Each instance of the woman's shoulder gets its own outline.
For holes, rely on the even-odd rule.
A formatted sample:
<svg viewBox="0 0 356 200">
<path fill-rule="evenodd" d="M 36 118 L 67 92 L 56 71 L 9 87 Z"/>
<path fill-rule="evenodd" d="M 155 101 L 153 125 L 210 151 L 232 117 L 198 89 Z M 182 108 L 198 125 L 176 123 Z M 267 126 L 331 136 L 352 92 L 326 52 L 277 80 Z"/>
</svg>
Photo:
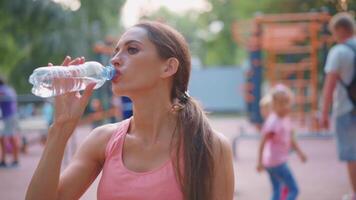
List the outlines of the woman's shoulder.
<svg viewBox="0 0 356 200">
<path fill-rule="evenodd" d="M 98 127 L 92 130 L 92 131 L 89 136 L 98 140 L 106 140 L 110 139 L 110 137 L 116 132 L 114 131 L 118 129 L 120 123 L 115 123 L 111 124 L 106 124 Z"/>
<path fill-rule="evenodd" d="M 232 156 L 232 149 L 230 140 L 223 134 L 217 131 L 213 130 L 213 135 L 212 139 L 213 143 L 213 150 L 215 157 L 219 158 L 227 158 Z"/>
<path fill-rule="evenodd" d="M 120 129 L 123 125 L 123 122 L 118 122 L 120 123 L 115 123 L 103 125 L 93 129 L 85 140 L 82 146 L 85 146 L 85 148 L 90 148 L 93 153 L 93 157 L 96 157 L 101 163 L 104 159 L 105 161 L 107 145 L 109 144 L 110 140 Z"/>
<path fill-rule="evenodd" d="M 123 126 L 123 122 L 117 122 L 119 123 L 115 123 L 107 124 L 103 125 L 96 128 L 91 131 L 87 138 L 87 140 L 91 141 L 90 143 L 98 147 L 105 147 L 114 134 L 116 134 L 120 128 L 121 127 Z"/>
<path fill-rule="evenodd" d="M 91 132 L 89 137 L 90 137 L 98 142 L 102 142 L 107 143 L 114 134 L 116 134 L 126 125 L 127 121 L 126 120 L 120 122 L 107 124 L 100 126 L 96 128 Z"/>
<path fill-rule="evenodd" d="M 230 142 L 226 136 L 222 133 L 215 130 L 211 131 L 213 132 L 213 137 L 216 143 L 221 143 L 221 145 L 229 145 L 230 143 Z"/>
</svg>

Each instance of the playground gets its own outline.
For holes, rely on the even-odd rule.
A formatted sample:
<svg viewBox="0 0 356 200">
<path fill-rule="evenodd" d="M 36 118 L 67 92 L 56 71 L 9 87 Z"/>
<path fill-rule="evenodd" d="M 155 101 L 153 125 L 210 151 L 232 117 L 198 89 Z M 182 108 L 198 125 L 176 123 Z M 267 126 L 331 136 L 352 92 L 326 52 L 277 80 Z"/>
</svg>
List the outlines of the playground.
<svg viewBox="0 0 356 200">
<path fill-rule="evenodd" d="M 333 137 L 315 138 L 306 138 L 300 138 L 300 144 L 308 156 L 309 160 L 306 164 L 302 164 L 295 155 L 291 156 L 290 163 L 300 187 L 300 200 L 309 200 L 313 199 L 332 200 L 340 199 L 344 194 L 348 193 L 351 189 L 348 183 L 347 173 L 344 165 L 337 160 L 335 144 Z M 235 169 L 235 190 L 234 199 L 238 200 L 267 199 L 271 192 L 271 190 L 266 173 L 258 174 L 256 170 L 256 157 L 258 146 L 258 139 L 247 135 L 239 137 L 235 149 L 236 157 L 234 161 Z M 33 172 L 36 167 L 41 155 L 43 147 L 39 143 L 29 147 L 27 154 L 23 155 L 21 165 L 17 168 L 0 169 L 0 176 L 2 180 L 0 184 L 1 199 L 12 200 L 24 199 L 25 192 Z M 214 128 L 228 137 L 232 141 L 238 134 L 240 123 L 243 127 L 246 122 L 236 117 L 212 116 L 210 119 Z M 67 149 L 63 167 L 65 167 L 75 148 L 79 146 L 90 130 L 90 126 L 82 126 L 77 129 L 75 136 L 70 142 Z M 98 177 L 94 183 L 80 200 L 96 200 L 96 190 L 99 179 Z M 36 124 L 40 126 L 40 121 Z"/>
<path fill-rule="evenodd" d="M 346 195 L 353 194 L 346 165 L 338 159 L 338 151 L 334 123 L 327 128 L 320 122 L 323 101 L 323 87 L 326 81 L 324 68 L 328 54 L 336 42 L 328 26 L 333 15 L 342 11 L 355 10 L 356 3 L 348 0 L 340 0 L 327 4 L 323 1 L 261 0 L 261 5 L 244 0 L 239 1 L 231 0 L 223 1 L 207 0 L 198 7 L 176 12 L 181 8 L 175 3 L 162 4 L 156 8 L 156 1 L 127 1 L 105 0 L 100 4 L 91 0 L 87 2 L 76 0 L 79 4 L 72 4 L 64 0 L 54 0 L 47 4 L 42 0 L 23 3 L 18 0 L 6 4 L 6 9 L 16 14 L 18 10 L 12 8 L 24 9 L 20 13 L 28 13 L 18 18 L 22 20 L 37 16 L 35 10 L 41 7 L 39 22 L 33 19 L 34 25 L 49 36 L 32 31 L 31 25 L 25 30 L 20 29 L 9 35 L 1 32 L 7 40 L 7 55 L 13 55 L 13 61 L 2 64 L 1 72 L 9 81 L 9 85 L 15 88 L 17 95 L 17 109 L 18 125 L 16 130 L 21 151 L 18 166 L 0 166 L 0 199 L 9 200 L 25 199 L 26 191 L 45 147 L 48 129 L 53 120 L 54 110 L 53 99 L 43 99 L 31 94 L 31 87 L 27 79 L 35 68 L 50 63 L 60 63 L 64 55 L 85 56 L 87 60 L 100 62 L 104 66 L 113 65 L 111 60 L 124 30 L 133 25 L 123 19 L 130 15 L 132 5 L 137 6 L 137 20 L 152 20 L 168 24 L 179 31 L 186 39 L 190 49 L 191 63 L 191 70 L 188 88 L 183 94 L 198 100 L 207 115 L 213 129 L 224 135 L 230 143 L 233 155 L 234 181 L 234 200 L 269 200 L 273 191 L 267 167 L 258 173 L 258 158 L 261 142 L 264 137 L 263 126 L 266 121 L 262 108 L 261 100 L 277 85 L 282 85 L 291 90 L 291 97 L 292 106 L 290 110 L 291 135 L 303 150 L 307 159 L 305 163 L 301 162 L 300 155 L 296 149 L 289 151 L 288 164 L 299 188 L 298 200 L 347 200 Z M 102 87 L 94 91 L 73 135 L 67 143 L 61 167 L 61 172 L 68 166 L 79 147 L 93 129 L 104 124 L 119 122 L 132 116 L 132 103 L 129 98 L 114 95 L 111 82 L 107 81 Z M 97 191 L 101 173 L 80 199 L 85 200 L 94 200 L 98 198 Z M 11 154 L 14 150 L 10 140 L 5 139 L 7 162 L 11 162 Z M 22 22 L 12 17 L 9 22 L 26 28 Z M 2 110 L 0 114 L 0 132 L 5 129 Z M 64 30 L 52 31 L 58 29 L 46 24 L 62 25 Z M 23 44 L 16 43 L 20 38 L 9 38 L 14 35 L 21 36 Z M 69 18 L 56 18 L 51 16 L 66 16 Z M 105 15 L 96 10 L 106 10 Z M 36 43 L 25 43 L 33 39 Z M 285 196 L 279 200 L 286 200 Z"/>
</svg>

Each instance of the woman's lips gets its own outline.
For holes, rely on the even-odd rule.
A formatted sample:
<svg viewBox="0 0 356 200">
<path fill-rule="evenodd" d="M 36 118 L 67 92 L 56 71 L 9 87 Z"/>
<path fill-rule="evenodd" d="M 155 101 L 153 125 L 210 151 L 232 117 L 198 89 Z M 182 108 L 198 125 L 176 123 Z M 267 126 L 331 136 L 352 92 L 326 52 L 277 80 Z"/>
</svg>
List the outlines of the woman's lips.
<svg viewBox="0 0 356 200">
<path fill-rule="evenodd" d="M 116 72 L 114 76 L 111 81 L 114 83 L 117 83 L 118 82 L 120 77 L 121 77 L 122 73 L 121 74 L 120 70 L 116 69 Z"/>
</svg>

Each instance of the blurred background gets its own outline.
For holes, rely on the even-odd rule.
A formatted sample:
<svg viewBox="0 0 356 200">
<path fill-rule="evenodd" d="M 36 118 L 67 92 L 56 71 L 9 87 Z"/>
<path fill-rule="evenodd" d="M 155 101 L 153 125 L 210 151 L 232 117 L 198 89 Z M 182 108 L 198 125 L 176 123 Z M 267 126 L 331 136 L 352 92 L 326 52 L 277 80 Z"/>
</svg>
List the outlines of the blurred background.
<svg viewBox="0 0 356 200">
<path fill-rule="evenodd" d="M 350 0 L 184 0 L 177 1 L 159 0 L 85 0 L 1 0 L 0 5 L 0 73 L 15 90 L 17 94 L 19 125 L 18 133 L 21 148 L 20 163 L 17 168 L 0 168 L 0 200 L 23 199 L 28 184 L 40 157 L 53 110 L 50 99 L 43 99 L 32 95 L 28 78 L 35 68 L 45 66 L 49 63 L 60 64 L 65 56 L 85 56 L 86 60 L 95 60 L 108 65 L 114 47 L 124 30 L 143 19 L 157 20 L 171 25 L 183 34 L 189 43 L 192 57 L 192 74 L 189 87 L 190 94 L 199 100 L 207 111 L 214 128 L 223 133 L 231 140 L 235 159 L 235 199 L 248 200 L 269 199 L 271 189 L 266 174 L 258 174 L 255 169 L 257 158 L 259 131 L 262 121 L 259 105 L 259 101 L 273 83 L 281 82 L 290 87 L 295 95 L 295 104 L 293 108 L 293 117 L 298 126 L 297 135 L 310 160 L 303 166 L 295 157 L 291 157 L 291 163 L 300 187 L 300 199 L 315 199 L 332 200 L 341 199 L 343 195 L 351 191 L 345 166 L 337 160 L 333 132 L 319 128 L 317 118 L 322 84 L 324 79 L 323 68 L 328 51 L 334 42 L 327 27 L 330 17 L 338 12 L 347 11 L 353 13 L 356 9 L 356 1 Z M 62 167 L 67 165 L 77 147 L 92 128 L 107 122 L 119 121 L 130 115 L 130 100 L 112 96 L 110 84 L 106 84 L 95 92 L 80 125 L 68 146 Z M 96 199 L 96 181 L 82 199 Z M 12 152 L 11 144 L 7 145 L 7 151 Z M 4 127 L 0 121 L 0 129 Z"/>
</svg>

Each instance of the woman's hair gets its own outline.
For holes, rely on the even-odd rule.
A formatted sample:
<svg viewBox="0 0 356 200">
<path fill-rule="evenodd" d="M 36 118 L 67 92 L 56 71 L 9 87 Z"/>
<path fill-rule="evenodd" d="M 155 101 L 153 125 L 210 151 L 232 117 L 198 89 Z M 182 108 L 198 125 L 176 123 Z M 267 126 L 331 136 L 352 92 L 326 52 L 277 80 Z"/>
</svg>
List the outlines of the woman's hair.
<svg viewBox="0 0 356 200">
<path fill-rule="evenodd" d="M 333 16 L 330 21 L 329 25 L 329 29 L 332 31 L 336 30 L 338 28 L 343 28 L 349 32 L 350 33 L 355 33 L 356 25 L 355 26 L 355 21 L 352 15 L 346 12 L 342 12 Z"/>
<path fill-rule="evenodd" d="M 214 177 L 214 161 L 212 148 L 213 144 L 212 131 L 205 114 L 196 101 L 189 96 L 187 92 L 191 68 L 191 59 L 188 45 L 183 36 L 177 31 L 165 24 L 157 22 L 145 21 L 134 26 L 146 30 L 149 40 L 154 44 L 160 57 L 164 59 L 175 58 L 179 61 L 178 69 L 173 78 L 171 93 L 171 100 L 174 105 L 178 105 L 179 109 L 177 112 L 177 124 L 176 133 L 178 133 L 178 141 L 175 147 L 176 157 L 173 162 L 178 180 L 180 183 L 185 200 L 208 200 L 212 198 L 212 185 Z M 182 155 L 184 159 L 180 159 Z"/>
</svg>

